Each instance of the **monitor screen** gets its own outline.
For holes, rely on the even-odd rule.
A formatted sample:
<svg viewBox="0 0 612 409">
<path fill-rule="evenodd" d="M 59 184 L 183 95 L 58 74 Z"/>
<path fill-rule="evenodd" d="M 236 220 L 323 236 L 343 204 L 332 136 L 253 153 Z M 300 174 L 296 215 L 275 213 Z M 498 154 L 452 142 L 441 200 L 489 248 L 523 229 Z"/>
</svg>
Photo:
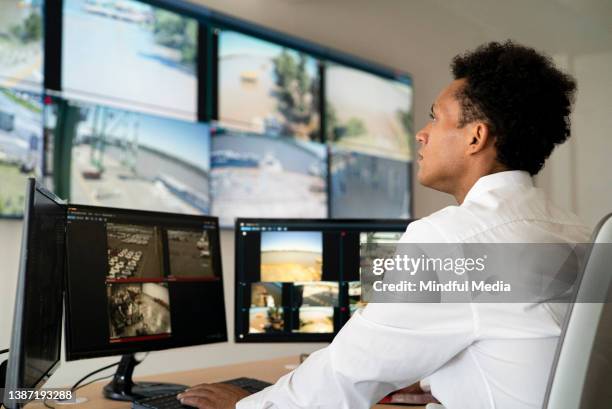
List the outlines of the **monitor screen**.
<svg viewBox="0 0 612 409">
<path fill-rule="evenodd" d="M 328 64 L 325 71 L 326 135 L 328 141 L 343 149 L 399 160 L 408 161 L 412 159 L 413 119 L 413 92 L 411 83 L 381 77 L 364 71 L 335 64 Z"/>
<path fill-rule="evenodd" d="M 69 205 L 67 216 L 67 360 L 131 353 L 226 341 L 227 337 L 221 265 L 221 257 L 217 218 L 86 206 Z"/>
<path fill-rule="evenodd" d="M 101 1 L 79 0 L 63 0 L 62 89 L 66 96 L 86 98 L 95 103 L 107 103 L 127 109 L 132 109 L 192 120 L 196 118 L 197 106 L 198 21 L 142 2 L 129 0 Z"/>
<path fill-rule="evenodd" d="M 330 153 L 330 216 L 334 218 L 408 218 L 412 216 L 412 163 L 387 157 L 375 156 L 331 146 Z"/>
<path fill-rule="evenodd" d="M 318 60 L 302 52 L 233 31 L 220 30 L 218 34 L 218 113 L 220 121 L 229 122 L 243 130 L 263 134 L 289 136 L 304 140 L 320 141 L 320 116 L 319 112 L 320 84 Z"/>
<path fill-rule="evenodd" d="M 0 87 L 13 87 L 23 89 L 29 89 L 40 92 L 43 82 L 43 11 L 43 0 L 0 0 Z"/>
<path fill-rule="evenodd" d="M 19 388 L 35 388 L 41 385 L 51 373 L 60 359 L 64 273 L 64 232 L 66 220 L 66 207 L 52 194 L 36 184 L 34 179 L 29 179 L 23 186 L 26 192 L 26 211 L 24 219 L 20 263 L 14 313 L 6 386 L 7 391 Z M 7 395 L 4 404 L 9 408 L 18 407 Z"/>
<path fill-rule="evenodd" d="M 214 128 L 212 136 L 211 179 L 211 189 L 213 197 L 212 214 L 219 216 L 221 225 L 225 227 L 233 227 L 234 219 L 238 217 L 272 217 L 327 218 L 327 150 L 324 144 L 299 140 L 292 138 L 282 138 L 252 134 L 228 128 Z"/>
<path fill-rule="evenodd" d="M 237 342 L 312 342 L 330 341 L 361 304 L 360 265 L 360 244 L 381 241 L 398 242 L 410 220 L 361 220 L 247 219 L 238 219 L 236 223 L 235 260 L 235 338 Z"/>
<path fill-rule="evenodd" d="M 43 145 L 42 140 L 42 122 L 43 118 L 41 96 L 33 93 L 0 88 L 0 217 L 21 217 L 23 213 L 25 196 L 24 186 L 28 177 L 36 176 L 41 174 Z"/>
<path fill-rule="evenodd" d="M 72 128 L 65 127 L 65 132 L 72 133 L 66 139 L 72 140 L 70 183 L 70 199 L 71 203 L 193 214 L 208 214 L 210 210 L 209 177 L 210 159 L 210 137 L 208 125 L 119 110 L 97 105 L 87 105 L 72 103 L 69 109 L 77 111 L 71 114 L 79 119 Z"/>
</svg>

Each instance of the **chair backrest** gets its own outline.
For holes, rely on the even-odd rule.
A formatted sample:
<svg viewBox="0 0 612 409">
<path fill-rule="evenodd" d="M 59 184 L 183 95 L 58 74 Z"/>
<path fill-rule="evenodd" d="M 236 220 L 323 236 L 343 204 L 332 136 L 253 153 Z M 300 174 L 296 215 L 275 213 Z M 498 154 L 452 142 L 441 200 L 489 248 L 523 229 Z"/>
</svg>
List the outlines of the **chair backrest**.
<svg viewBox="0 0 612 409">
<path fill-rule="evenodd" d="M 549 381 L 543 408 L 550 409 L 584 409 L 612 407 L 612 252 L 607 251 L 611 246 L 599 244 L 612 242 L 612 213 L 600 221 L 593 234 L 593 245 L 582 275 L 576 298 L 577 302 L 572 305 L 566 318 Z M 596 300 L 605 302 L 583 302 Z"/>
</svg>

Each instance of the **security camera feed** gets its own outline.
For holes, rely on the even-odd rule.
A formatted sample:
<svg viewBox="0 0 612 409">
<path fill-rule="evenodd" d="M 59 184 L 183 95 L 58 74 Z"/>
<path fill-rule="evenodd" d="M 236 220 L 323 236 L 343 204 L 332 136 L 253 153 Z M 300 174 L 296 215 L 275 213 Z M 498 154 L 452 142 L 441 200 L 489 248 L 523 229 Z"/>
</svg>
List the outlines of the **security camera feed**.
<svg viewBox="0 0 612 409">
<path fill-rule="evenodd" d="M 219 60 L 218 64 L 219 90 L 219 118 L 223 121 L 233 122 L 241 129 L 262 134 L 291 136 L 303 140 L 320 140 L 319 95 L 320 82 L 317 60 L 301 52 L 232 31 L 220 31 L 219 36 Z"/>
<path fill-rule="evenodd" d="M 23 88 L 39 91 L 43 82 L 42 68 L 43 64 L 43 18 L 42 10 L 43 0 L 0 0 L 0 87 Z"/>
<path fill-rule="evenodd" d="M 322 232 L 312 231 L 273 231 L 261 233 L 261 260 L 260 273 L 262 282 L 284 282 L 307 281 L 321 281 L 322 275 L 323 245 Z"/>
<path fill-rule="evenodd" d="M 361 282 L 359 281 L 348 282 L 348 288 L 349 304 L 359 304 L 361 301 Z"/>
<path fill-rule="evenodd" d="M 299 309 L 299 328 L 296 332 L 303 333 L 333 333 L 334 331 L 333 319 L 334 311 L 333 307 L 303 307 Z"/>
<path fill-rule="evenodd" d="M 326 67 L 326 132 L 327 140 L 342 148 L 372 155 L 406 161 L 412 158 L 411 140 L 414 134 L 413 125 L 412 86 L 402 82 L 381 77 L 359 70 L 335 64 L 331 64 Z"/>
<path fill-rule="evenodd" d="M 26 186 L 26 181 L 28 177 L 40 175 L 42 164 L 42 104 L 40 95 L 0 88 L 0 217 L 22 217 L 23 215 Z"/>
<path fill-rule="evenodd" d="M 196 231 L 188 230 L 167 230 L 170 271 L 172 276 L 179 277 L 190 277 L 194 278 L 215 277 L 213 269 L 211 247 L 211 241 L 207 230 Z"/>
<path fill-rule="evenodd" d="M 260 282 L 260 283 L 251 283 L 251 307 L 263 307 L 272 308 L 282 306 L 282 283 L 268 283 Z"/>
<path fill-rule="evenodd" d="M 407 218 L 411 216 L 411 166 L 410 162 L 365 154 L 353 151 L 349 151 L 338 148 L 332 148 L 330 164 L 330 210 L 332 218 Z"/>
<path fill-rule="evenodd" d="M 108 272 L 107 279 L 113 280 L 120 279 L 163 279 L 163 271 L 162 266 L 163 254 L 162 243 L 158 226 L 149 226 L 108 223 L 106 228 L 107 234 Z"/>
<path fill-rule="evenodd" d="M 235 342 L 329 342 L 348 320 L 353 312 L 366 305 L 361 299 L 362 288 L 360 278 L 361 243 L 397 243 L 410 221 L 403 219 L 340 220 L 336 219 L 297 219 L 241 218 L 236 221 L 235 244 L 236 255 Z M 278 320 L 277 331 L 263 331 Z M 277 308 L 283 308 L 283 314 L 273 315 Z M 382 257 L 393 257 L 385 253 Z"/>
<path fill-rule="evenodd" d="M 284 331 L 285 325 L 283 314 L 283 308 L 279 307 L 258 307 L 249 309 L 249 333 L 255 334 L 262 333 L 276 333 Z"/>
<path fill-rule="evenodd" d="M 208 125 L 147 115 L 96 105 L 72 105 L 69 109 L 79 111 L 74 114 L 79 120 L 75 128 L 67 130 L 73 133 L 70 191 L 70 201 L 74 203 L 114 207 L 192 214 L 208 214 L 210 210 L 210 201 L 208 184 L 210 163 L 210 140 Z"/>
<path fill-rule="evenodd" d="M 327 217 L 327 151 L 325 145 L 318 143 L 301 141 L 289 138 L 277 138 L 266 136 L 257 136 L 232 130 L 224 130 L 212 135 L 211 184 L 213 199 L 211 214 L 219 216 L 221 226 L 232 226 L 236 217 L 274 217 L 319 218 Z"/>
<path fill-rule="evenodd" d="M 139 1 L 123 0 L 63 0 L 62 88 L 67 96 L 86 98 L 99 104 L 109 100 L 125 108 L 139 106 L 138 110 L 186 119 L 196 119 L 197 91 L 198 25 L 196 20 Z"/>
<path fill-rule="evenodd" d="M 296 282 L 293 287 L 294 293 L 294 306 L 309 306 L 313 307 L 332 306 L 338 306 L 339 294 L 339 282 Z"/>
<path fill-rule="evenodd" d="M 359 281 L 348 282 L 349 315 L 351 316 L 360 308 L 364 307 L 367 303 L 363 302 L 361 298 L 361 282 Z"/>
<path fill-rule="evenodd" d="M 360 273 L 361 283 L 363 287 L 362 299 L 370 299 L 370 293 L 373 287 L 373 281 L 378 278 L 372 274 L 361 275 L 361 270 L 363 266 L 373 266 L 373 259 L 379 258 L 384 259 L 389 258 L 393 258 L 395 254 L 395 246 L 368 246 L 365 250 L 363 245 L 370 244 L 397 244 L 400 240 L 403 234 L 402 232 L 377 231 L 360 232 Z"/>
<path fill-rule="evenodd" d="M 170 305 L 169 292 L 166 283 L 112 283 L 107 285 L 108 304 L 109 316 L 110 342 L 116 342 L 126 338 L 164 335 L 169 336 L 171 332 Z"/>
</svg>

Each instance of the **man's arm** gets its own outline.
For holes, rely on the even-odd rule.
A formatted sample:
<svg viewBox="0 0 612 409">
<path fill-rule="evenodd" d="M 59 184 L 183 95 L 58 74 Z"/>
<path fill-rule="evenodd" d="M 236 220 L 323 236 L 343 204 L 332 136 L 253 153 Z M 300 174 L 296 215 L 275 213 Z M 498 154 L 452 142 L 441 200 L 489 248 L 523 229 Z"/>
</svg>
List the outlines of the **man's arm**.
<svg viewBox="0 0 612 409">
<path fill-rule="evenodd" d="M 276 384 L 237 403 L 236 409 L 307 408 L 369 408 L 387 394 L 407 386 L 431 374 L 472 343 L 475 338 L 475 322 L 470 304 L 371 304 L 359 312 L 347 323 L 329 346 L 313 354 L 295 370 L 281 378 Z"/>
</svg>

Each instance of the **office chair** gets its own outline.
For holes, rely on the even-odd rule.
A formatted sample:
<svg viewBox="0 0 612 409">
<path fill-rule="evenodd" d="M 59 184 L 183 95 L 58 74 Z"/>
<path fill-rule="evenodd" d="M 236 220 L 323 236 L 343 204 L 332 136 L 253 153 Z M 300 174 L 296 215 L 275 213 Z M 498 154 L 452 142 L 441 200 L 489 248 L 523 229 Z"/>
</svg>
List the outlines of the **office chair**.
<svg viewBox="0 0 612 409">
<path fill-rule="evenodd" d="M 602 219 L 594 230 L 592 240 L 594 244 L 585 266 L 576 296 L 577 302 L 571 306 L 564 324 L 546 393 L 543 409 L 584 409 L 612 407 L 612 252 L 608 251 L 612 242 L 612 213 Z"/>
</svg>

